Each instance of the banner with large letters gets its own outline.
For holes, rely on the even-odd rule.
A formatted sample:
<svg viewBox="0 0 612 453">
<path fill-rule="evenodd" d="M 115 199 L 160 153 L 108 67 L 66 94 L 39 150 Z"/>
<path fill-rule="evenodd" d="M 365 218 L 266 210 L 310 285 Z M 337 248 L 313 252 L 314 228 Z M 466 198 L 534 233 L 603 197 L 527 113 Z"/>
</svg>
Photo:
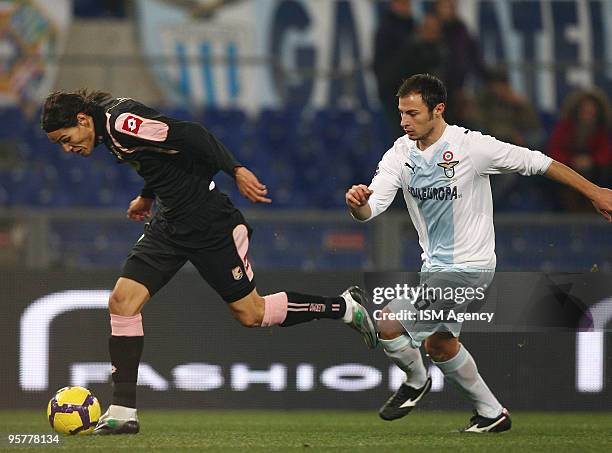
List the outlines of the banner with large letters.
<svg viewBox="0 0 612 453">
<path fill-rule="evenodd" d="M 57 62 L 53 59 L 62 53 L 72 16 L 72 2 L 68 0 L 16 0 L 0 2 L 0 105 L 17 105 L 32 104 L 37 106 L 48 93 L 53 83 L 57 68 Z"/>
<path fill-rule="evenodd" d="M 196 9 L 158 0 L 139 0 L 137 9 L 142 47 L 169 101 L 185 106 L 232 106 L 251 111 L 288 102 L 317 107 L 374 107 L 379 102 L 372 73 L 369 68 L 373 58 L 374 37 L 380 15 L 386 2 L 367 0 L 255 0 L 230 2 L 210 17 L 199 17 Z M 612 93 L 612 2 L 603 0 L 457 0 L 459 14 L 479 41 L 486 62 L 493 65 L 502 61 L 511 67 L 511 81 L 517 90 L 529 97 L 540 111 L 556 113 L 566 95 L 575 88 L 596 85 L 608 93 Z M 419 20 L 431 9 L 434 0 L 412 0 L 415 17 Z"/>
<path fill-rule="evenodd" d="M 245 329 L 233 320 L 224 302 L 204 283 L 197 273 L 184 270 L 153 298 L 144 309 L 145 348 L 139 375 L 139 404 L 143 407 L 178 408 L 283 408 L 376 409 L 402 381 L 402 372 L 388 361 L 381 349 L 369 351 L 356 333 L 338 321 L 321 320 L 289 328 Z M 507 408 L 531 410 L 602 410 L 612 408 L 612 385 L 608 377 L 612 371 L 612 319 L 609 275 L 577 277 L 570 274 L 540 278 L 521 277 L 513 290 L 508 279 L 492 286 L 493 299 L 475 311 L 484 323 L 488 303 L 500 305 L 515 291 L 523 291 L 525 300 L 494 312 L 505 320 L 503 329 L 466 329 L 461 339 L 476 359 L 481 373 Z M 41 414 L 54 390 L 67 385 L 86 385 L 107 405 L 110 399 L 110 367 L 106 343 L 110 333 L 107 300 L 116 272 L 47 272 L 8 270 L 0 273 L 0 338 L 3 349 L 0 359 L 0 408 L 40 408 Z M 314 273 L 282 272 L 255 274 L 261 294 L 290 289 L 306 293 L 336 294 L 355 282 L 366 286 L 373 295 L 369 310 L 377 317 L 384 298 L 394 298 L 406 288 L 389 276 L 348 273 Z M 423 407 L 433 409 L 469 408 L 460 395 L 446 384 L 440 371 L 426 358 L 433 381 L 433 390 Z M 586 318 L 580 329 L 570 328 L 580 318 Z M 535 322 L 524 323 L 527 313 Z"/>
</svg>

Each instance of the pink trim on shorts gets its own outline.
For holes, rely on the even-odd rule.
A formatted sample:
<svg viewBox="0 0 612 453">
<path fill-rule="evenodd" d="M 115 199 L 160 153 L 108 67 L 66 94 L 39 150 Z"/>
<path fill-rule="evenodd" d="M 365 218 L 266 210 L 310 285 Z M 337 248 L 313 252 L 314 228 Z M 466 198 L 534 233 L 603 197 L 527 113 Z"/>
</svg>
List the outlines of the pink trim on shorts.
<svg viewBox="0 0 612 453">
<path fill-rule="evenodd" d="M 161 142 L 165 141 L 168 135 L 169 126 L 164 122 L 142 117 L 141 116 L 126 112 L 119 115 L 115 121 L 115 129 L 119 132 L 129 135 L 152 141 Z"/>
<path fill-rule="evenodd" d="M 243 262 L 246 273 L 250 281 L 252 281 L 254 276 L 253 270 L 248 260 L 247 256 L 249 244 L 248 231 L 245 225 L 241 224 L 235 227 L 233 231 L 233 239 L 238 253 Z"/>
<path fill-rule="evenodd" d="M 286 292 L 282 292 L 264 296 L 265 302 L 265 309 L 261 327 L 267 327 L 283 323 L 286 319 L 288 307 L 288 300 Z"/>
<path fill-rule="evenodd" d="M 133 316 L 122 316 L 114 314 L 110 314 L 111 320 L 111 328 L 113 336 L 128 336 L 132 337 L 137 336 L 144 336 L 144 334 L 141 313 Z"/>
</svg>

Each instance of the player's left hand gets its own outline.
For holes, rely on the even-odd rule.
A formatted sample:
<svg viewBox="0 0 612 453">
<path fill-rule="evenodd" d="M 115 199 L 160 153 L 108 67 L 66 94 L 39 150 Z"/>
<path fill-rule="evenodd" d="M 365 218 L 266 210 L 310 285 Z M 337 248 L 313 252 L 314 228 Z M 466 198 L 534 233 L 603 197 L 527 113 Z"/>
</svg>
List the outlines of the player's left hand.
<svg viewBox="0 0 612 453">
<path fill-rule="evenodd" d="M 260 182 L 254 173 L 253 173 L 245 167 L 237 167 L 235 171 L 235 178 L 237 186 L 241 194 L 252 202 L 255 203 L 272 203 L 271 199 L 266 197 L 268 191 L 265 185 Z"/>
<path fill-rule="evenodd" d="M 134 221 L 147 221 L 151 217 L 154 200 L 149 198 L 145 198 L 140 195 L 130 202 L 127 212 L 127 218 Z"/>
<path fill-rule="evenodd" d="M 597 211 L 605 218 L 610 222 L 612 222 L 612 190 L 605 188 L 598 188 L 595 194 L 591 199 L 592 203 Z"/>
</svg>

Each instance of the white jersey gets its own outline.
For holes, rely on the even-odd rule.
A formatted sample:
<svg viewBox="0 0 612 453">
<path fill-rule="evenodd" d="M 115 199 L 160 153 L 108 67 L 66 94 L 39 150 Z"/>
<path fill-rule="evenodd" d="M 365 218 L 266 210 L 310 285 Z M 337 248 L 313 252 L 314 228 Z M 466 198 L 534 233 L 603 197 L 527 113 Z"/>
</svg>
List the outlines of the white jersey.
<svg viewBox="0 0 612 453">
<path fill-rule="evenodd" d="M 369 187 L 373 192 L 368 202 L 372 212 L 371 219 L 386 210 L 393 200 L 398 189 L 402 189 L 408 210 L 419 237 L 424 270 L 479 269 L 494 269 L 496 264 L 492 197 L 489 179 L 490 174 L 517 173 L 524 175 L 544 174 L 553 160 L 540 152 L 502 142 L 492 137 L 460 127 L 448 125 L 439 140 L 423 151 L 406 135 L 397 140 L 392 148 L 386 152 L 379 164 L 375 175 Z"/>
</svg>

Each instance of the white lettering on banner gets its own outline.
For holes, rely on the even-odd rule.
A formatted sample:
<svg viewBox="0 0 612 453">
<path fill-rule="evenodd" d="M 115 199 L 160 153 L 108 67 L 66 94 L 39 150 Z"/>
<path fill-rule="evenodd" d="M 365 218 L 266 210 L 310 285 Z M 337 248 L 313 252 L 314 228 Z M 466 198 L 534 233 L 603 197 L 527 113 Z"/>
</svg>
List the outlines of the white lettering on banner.
<svg viewBox="0 0 612 453">
<path fill-rule="evenodd" d="M 381 373 L 377 369 L 361 364 L 346 364 L 331 367 L 322 371 L 321 380 L 327 387 L 341 391 L 360 391 L 374 388 L 381 384 Z M 176 366 L 172 371 L 174 382 L 174 388 L 185 391 L 208 391 L 220 389 L 224 386 L 223 368 L 219 365 L 195 362 Z M 111 375 L 111 365 L 107 362 L 80 362 L 71 364 L 71 374 L 70 385 L 88 387 L 92 384 L 109 382 Z M 239 368 L 231 367 L 232 370 L 238 370 L 233 374 L 232 389 L 241 391 L 248 389 L 249 383 L 266 383 L 276 379 L 276 390 L 287 390 L 289 386 L 281 375 L 286 373 L 287 367 L 276 364 L 276 378 L 270 378 L 269 371 L 254 371 L 246 369 L 246 377 L 244 364 L 237 364 Z M 170 390 L 170 384 L 149 363 L 141 363 L 139 368 L 138 385 L 158 391 Z M 296 366 L 296 377 L 295 388 L 299 391 L 311 391 L 315 389 L 316 368 L 313 364 L 303 363 Z M 405 373 L 395 365 L 390 365 L 389 370 L 388 390 L 395 391 L 405 380 Z M 432 380 L 431 392 L 441 392 L 444 387 L 444 377 L 440 370 L 432 364 L 428 369 Z M 354 383 L 358 377 L 356 386 L 347 383 Z M 253 373 L 259 373 L 253 378 Z M 267 373 L 266 377 L 260 373 Z"/>
<path fill-rule="evenodd" d="M 167 381 L 155 370 L 147 363 L 141 363 L 139 366 L 137 384 L 141 386 L 147 386 L 157 391 L 164 391 L 168 390 L 169 386 Z"/>
<path fill-rule="evenodd" d="M 604 385 L 605 341 L 604 330 L 607 324 L 612 322 L 612 298 L 608 298 L 589 308 L 587 314 L 592 321 L 593 331 L 585 331 L 577 332 L 576 343 L 576 389 L 580 392 L 596 393 L 604 391 Z"/>
<path fill-rule="evenodd" d="M 110 290 L 69 290 L 44 296 L 36 300 L 24 310 L 20 323 L 19 382 L 24 391 L 48 391 L 49 345 L 50 326 L 55 318 L 69 311 L 93 309 L 106 309 Z M 594 330 L 578 332 L 576 338 L 576 388 L 579 392 L 600 393 L 605 389 L 605 328 L 612 320 L 612 297 L 590 307 L 589 312 Z M 378 369 L 362 364 L 341 364 L 323 370 L 320 375 L 320 382 L 329 388 L 341 391 L 360 391 L 370 389 L 381 384 L 381 373 Z M 174 386 L 182 390 L 213 390 L 224 386 L 223 370 L 222 366 L 202 363 L 190 363 L 176 366 L 173 370 Z M 287 389 L 287 365 L 274 363 L 266 370 L 253 370 L 242 362 L 230 366 L 231 388 L 237 391 L 247 390 L 251 384 L 267 383 L 271 391 L 281 391 Z M 91 382 L 106 382 L 110 373 L 110 365 L 106 363 L 73 363 L 71 367 L 71 384 L 85 386 Z M 166 390 L 170 388 L 169 382 L 149 364 L 142 363 L 139 372 L 139 385 L 149 386 L 155 390 Z M 307 362 L 296 366 L 296 389 L 300 391 L 313 391 L 316 387 L 316 366 Z M 441 391 L 443 387 L 443 375 L 434 365 L 429 369 L 433 382 L 432 391 Z M 402 371 L 393 366 L 389 371 L 389 386 L 393 391 L 403 379 Z"/>
<path fill-rule="evenodd" d="M 576 389 L 580 392 L 590 393 L 595 392 L 601 392 L 603 389 L 603 381 L 604 337 L 603 332 L 578 332 L 576 339 Z"/>
<path fill-rule="evenodd" d="M 548 2 L 543 2 L 541 7 L 542 21 L 542 31 L 536 34 L 534 54 L 536 63 L 542 64 L 550 61 L 550 56 L 554 54 L 554 22 L 552 9 L 552 5 Z M 535 76 L 535 93 L 536 103 L 543 111 L 554 111 L 556 104 L 556 83 L 554 67 L 545 67 L 538 71 Z"/>
<path fill-rule="evenodd" d="M 288 99 L 316 108 L 332 106 L 345 108 L 376 106 L 379 100 L 372 71 L 368 69 L 374 59 L 374 43 L 379 17 L 376 3 L 371 0 L 254 0 L 250 2 L 234 2 L 207 21 L 205 27 L 179 6 L 159 0 L 138 0 L 137 6 L 144 53 L 151 58 L 152 70 L 172 103 L 202 106 L 238 107 L 253 113 L 264 107 L 282 107 Z M 534 101 L 538 109 L 554 115 L 566 94 L 574 89 L 594 84 L 608 92 L 612 82 L 612 69 L 609 64 L 612 56 L 612 2 L 608 0 L 463 0 L 457 11 L 479 42 L 488 65 L 510 62 L 510 77 L 514 88 Z M 431 6 L 432 0 L 412 0 L 415 17 L 419 22 Z M 155 63 L 157 56 L 173 56 L 177 64 L 163 65 Z"/>
<path fill-rule="evenodd" d="M 39 298 L 26 308 L 21 318 L 20 333 L 20 364 L 19 368 L 20 384 L 22 389 L 32 391 L 48 389 L 49 339 L 50 324 L 58 316 L 69 311 L 87 309 L 107 309 L 110 291 L 104 290 L 75 290 L 55 293 Z"/>
<path fill-rule="evenodd" d="M 88 387 L 90 383 L 104 383 L 109 382 L 111 373 L 111 364 L 104 362 L 86 362 L 82 363 L 73 363 L 71 366 L 71 385 L 76 386 Z M 137 384 L 140 386 L 145 386 L 157 391 L 165 391 L 169 389 L 169 384 L 149 363 L 141 363 L 139 367 Z"/>
<path fill-rule="evenodd" d="M 286 387 L 286 366 L 279 363 L 271 364 L 269 370 L 251 370 L 247 364 L 238 363 L 231 366 L 231 385 L 233 390 L 240 391 L 248 390 L 249 386 L 254 383 L 268 383 L 270 391 L 283 391 Z"/>
<path fill-rule="evenodd" d="M 389 390 L 393 392 L 399 388 L 406 378 L 406 374 L 396 365 L 393 364 L 389 366 L 389 375 L 388 386 Z"/>
<path fill-rule="evenodd" d="M 586 1 L 576 2 L 577 23 L 567 27 L 565 30 L 565 36 L 568 42 L 574 44 L 577 48 L 578 60 L 576 65 L 567 69 L 567 81 L 573 85 L 580 86 L 592 86 L 593 82 L 593 76 L 591 71 L 592 59 L 592 47 L 593 47 L 591 30 L 592 24 L 591 24 L 589 8 Z"/>
<path fill-rule="evenodd" d="M 365 365 L 352 363 L 348 364 L 339 365 L 328 368 L 321 373 L 321 382 L 329 388 L 341 391 L 362 391 L 374 388 L 381 384 L 382 377 L 381 373 L 378 369 Z"/>
<path fill-rule="evenodd" d="M 188 391 L 204 391 L 217 389 L 223 386 L 224 380 L 221 366 L 203 363 L 187 363 L 189 364 L 180 365 L 174 368 L 172 372 L 175 382 L 175 388 Z"/>
<path fill-rule="evenodd" d="M 313 365 L 304 363 L 305 364 L 299 364 L 296 368 L 296 389 L 299 391 L 309 391 L 313 390 L 315 386 L 314 382 L 315 376 L 315 369 Z"/>
<path fill-rule="evenodd" d="M 394 364 L 389 367 L 389 391 L 396 391 L 406 379 L 406 373 Z M 429 365 L 428 373 L 432 380 L 432 386 L 430 390 L 432 392 L 441 392 L 444 388 L 444 376 L 438 367 L 434 365 Z"/>
<path fill-rule="evenodd" d="M 105 383 L 109 382 L 111 374 L 111 364 L 108 362 L 84 362 L 82 363 L 73 363 L 71 366 L 71 373 L 70 385 L 75 386 L 87 387 L 92 383 Z"/>
</svg>

